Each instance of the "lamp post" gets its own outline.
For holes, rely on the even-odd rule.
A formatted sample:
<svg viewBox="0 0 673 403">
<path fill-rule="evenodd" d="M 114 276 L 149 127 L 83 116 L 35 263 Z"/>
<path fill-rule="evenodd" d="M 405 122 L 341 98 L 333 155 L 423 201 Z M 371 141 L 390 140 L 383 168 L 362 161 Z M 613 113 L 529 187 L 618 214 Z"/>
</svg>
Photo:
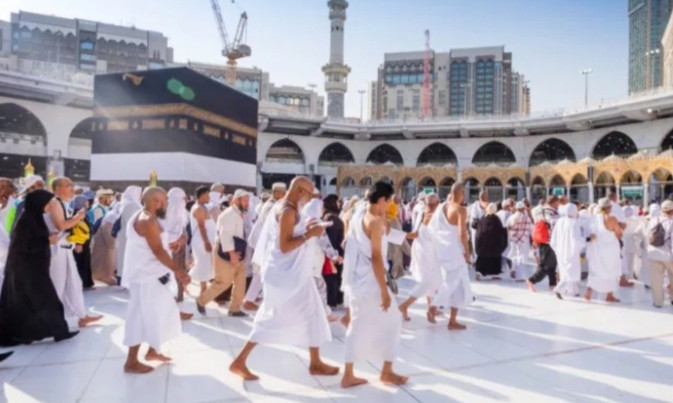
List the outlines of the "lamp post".
<svg viewBox="0 0 673 403">
<path fill-rule="evenodd" d="M 652 61 L 653 56 L 660 54 L 660 48 L 656 48 L 646 52 L 646 57 L 648 58 L 649 66 L 649 89 L 651 89 L 655 87 L 654 67 L 653 59 Z"/>
<path fill-rule="evenodd" d="M 363 99 L 364 95 L 366 92 L 366 90 L 358 90 L 358 92 L 360 95 L 360 121 L 362 124 L 363 120 Z"/>
<path fill-rule="evenodd" d="M 580 72 L 585 78 L 585 108 L 589 107 L 588 106 L 588 80 L 589 74 L 590 74 L 594 71 L 590 68 L 586 69 L 585 69 Z"/>
</svg>

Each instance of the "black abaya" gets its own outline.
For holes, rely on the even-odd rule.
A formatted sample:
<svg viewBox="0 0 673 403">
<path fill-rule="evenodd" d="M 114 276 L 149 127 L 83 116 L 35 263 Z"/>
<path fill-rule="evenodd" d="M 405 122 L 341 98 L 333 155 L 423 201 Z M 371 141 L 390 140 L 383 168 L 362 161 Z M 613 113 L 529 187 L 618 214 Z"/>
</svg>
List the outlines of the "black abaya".
<svg viewBox="0 0 673 403">
<path fill-rule="evenodd" d="M 49 191 L 37 190 L 27 195 L 25 209 L 17 221 L 16 227 L 12 233 L 8 253 L 4 281 L 0 298 L 0 344 L 5 346 L 31 342 L 53 337 L 57 340 L 69 337 L 68 327 L 64 317 L 64 308 L 57 295 L 49 274 L 51 253 L 49 241 L 49 231 L 43 219 L 44 208 L 54 196 Z"/>
<path fill-rule="evenodd" d="M 507 237 L 507 231 L 503 226 L 499 218 L 495 215 L 486 215 L 477 224 L 475 244 L 476 248 L 477 259 L 475 263 L 475 270 L 483 276 L 496 275 L 502 274 L 502 254 L 507 247 L 508 242 Z"/>
</svg>

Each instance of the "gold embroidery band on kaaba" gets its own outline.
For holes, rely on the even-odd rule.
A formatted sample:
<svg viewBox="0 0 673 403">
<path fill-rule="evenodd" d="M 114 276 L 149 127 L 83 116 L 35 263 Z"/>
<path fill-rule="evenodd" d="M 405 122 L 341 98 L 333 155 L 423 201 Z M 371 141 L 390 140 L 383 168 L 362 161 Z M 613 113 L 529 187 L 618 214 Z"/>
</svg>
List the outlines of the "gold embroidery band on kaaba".
<svg viewBox="0 0 673 403">
<path fill-rule="evenodd" d="M 198 119 L 256 138 L 257 136 L 257 128 L 249 126 L 233 120 L 202 109 L 200 108 L 185 104 L 167 104 L 163 105 L 142 106 L 122 107 L 98 107 L 94 109 L 94 117 L 110 118 L 129 117 L 148 117 L 167 116 L 184 115 Z"/>
</svg>

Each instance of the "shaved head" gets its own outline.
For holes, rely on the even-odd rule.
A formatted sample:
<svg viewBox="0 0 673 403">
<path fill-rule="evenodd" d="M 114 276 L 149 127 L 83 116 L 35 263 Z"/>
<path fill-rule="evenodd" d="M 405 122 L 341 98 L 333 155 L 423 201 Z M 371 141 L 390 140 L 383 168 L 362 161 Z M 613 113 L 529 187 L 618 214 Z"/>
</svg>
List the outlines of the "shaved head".
<svg viewBox="0 0 673 403">
<path fill-rule="evenodd" d="M 465 186 L 461 183 L 457 182 L 452 185 L 450 195 L 452 203 L 453 202 L 458 204 L 462 204 L 465 194 Z"/>
<path fill-rule="evenodd" d="M 156 186 L 152 186 L 145 189 L 142 194 L 142 201 L 145 208 L 148 212 L 152 214 L 161 219 L 165 218 L 167 205 L 167 192 L 163 188 Z"/>
<path fill-rule="evenodd" d="M 287 193 L 285 199 L 294 204 L 297 208 L 301 208 L 301 205 L 308 202 L 313 196 L 314 187 L 313 183 L 309 178 L 302 176 L 296 176 L 291 182 Z"/>
</svg>

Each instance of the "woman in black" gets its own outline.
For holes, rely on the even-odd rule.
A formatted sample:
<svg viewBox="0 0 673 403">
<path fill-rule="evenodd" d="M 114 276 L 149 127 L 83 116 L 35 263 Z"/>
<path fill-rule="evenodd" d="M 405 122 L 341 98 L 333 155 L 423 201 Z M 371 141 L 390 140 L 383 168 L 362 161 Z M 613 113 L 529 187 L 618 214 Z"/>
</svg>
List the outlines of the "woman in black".
<svg viewBox="0 0 673 403">
<path fill-rule="evenodd" d="M 70 333 L 64 317 L 64 308 L 57 295 L 49 274 L 50 260 L 51 256 L 49 231 L 42 216 L 51 210 L 53 194 L 44 190 L 37 190 L 28 194 L 25 200 L 25 208 L 12 232 L 5 271 L 5 277 L 0 298 L 0 345 L 6 346 L 29 343 L 51 337 L 58 341 L 73 337 L 77 332 Z"/>
<path fill-rule="evenodd" d="M 502 268 L 502 254 L 508 246 L 507 231 L 503 226 L 499 218 L 496 214 L 497 210 L 497 206 L 491 202 L 487 207 L 485 215 L 477 224 L 475 243 L 477 258 L 475 265 L 477 273 L 477 280 L 481 280 L 481 276 L 494 276 L 497 280 L 497 276 L 501 274 Z"/>
<path fill-rule="evenodd" d="M 85 215 L 85 218 L 72 229 L 73 234 L 69 238 L 75 245 L 73 252 L 74 257 L 78 271 L 83 284 L 83 289 L 89 289 L 94 287 L 94 283 L 92 278 L 91 259 L 91 240 L 93 227 L 89 221 L 88 215 Z M 78 195 L 73 200 L 71 204 L 71 209 L 76 212 L 82 209 L 89 210 L 90 206 L 89 201 L 84 195 Z"/>
<path fill-rule="evenodd" d="M 323 217 L 323 221 L 329 221 L 334 222 L 332 226 L 326 228 L 326 232 L 332 246 L 339 254 L 343 258 L 344 252 L 342 245 L 344 238 L 344 222 L 339 218 L 340 210 L 338 206 L 338 198 L 335 194 L 330 194 L 323 199 L 323 204 L 325 212 Z M 330 307 L 334 308 L 343 303 L 343 295 L 341 288 L 343 264 L 334 264 L 338 273 L 330 274 L 322 273 L 327 286 L 327 302 Z"/>
</svg>

